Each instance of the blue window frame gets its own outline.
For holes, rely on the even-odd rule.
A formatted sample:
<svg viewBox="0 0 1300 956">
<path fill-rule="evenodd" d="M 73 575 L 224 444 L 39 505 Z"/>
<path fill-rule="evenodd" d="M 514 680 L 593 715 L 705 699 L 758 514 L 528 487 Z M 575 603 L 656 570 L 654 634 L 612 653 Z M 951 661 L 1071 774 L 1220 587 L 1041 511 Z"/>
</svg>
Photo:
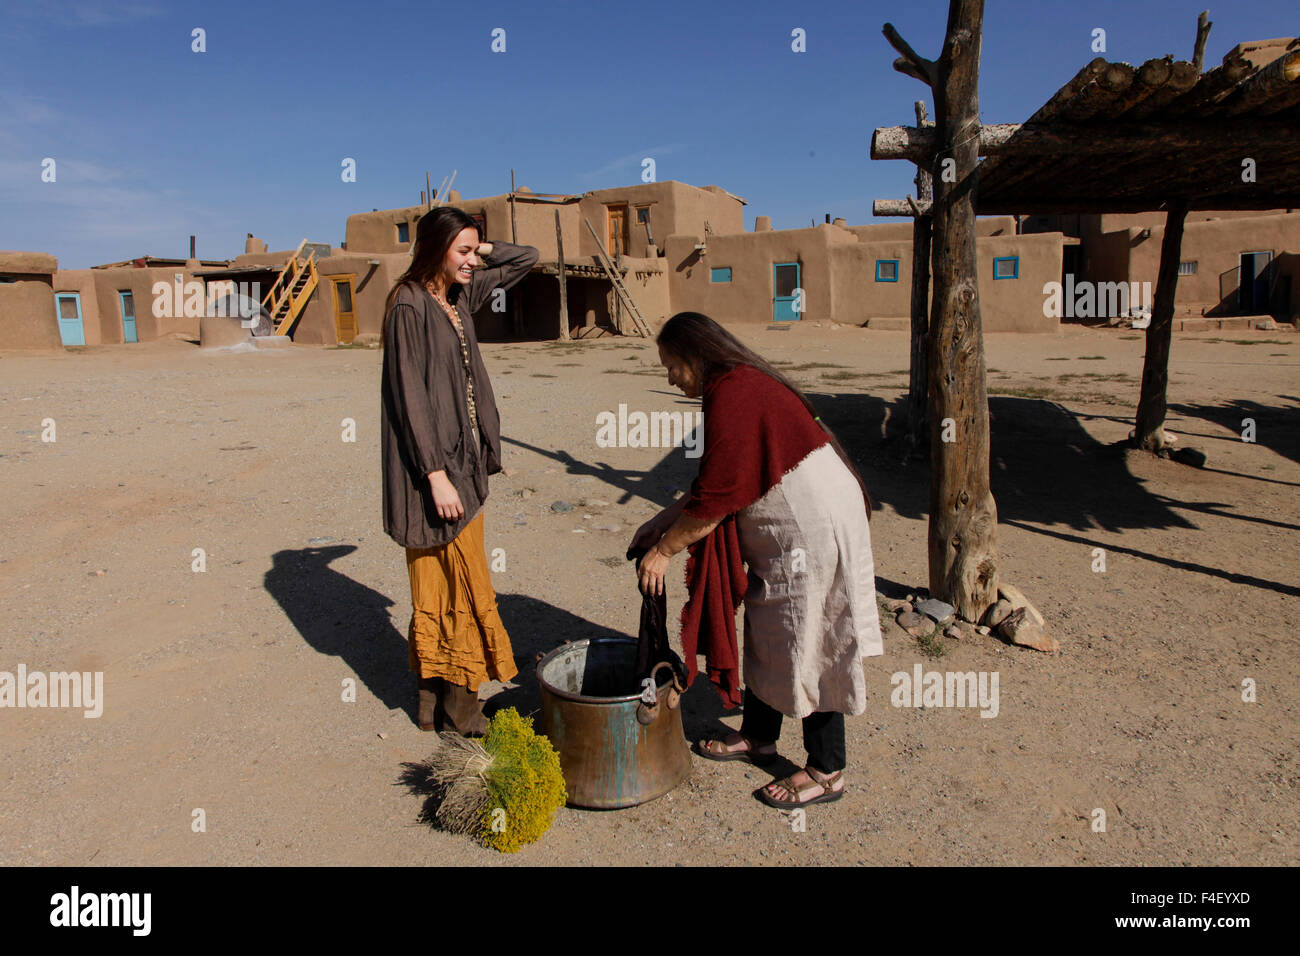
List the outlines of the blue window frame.
<svg viewBox="0 0 1300 956">
<path fill-rule="evenodd" d="M 877 282 L 898 282 L 899 260 L 877 260 L 875 278 Z"/>
<path fill-rule="evenodd" d="M 1018 279 L 1018 256 L 1011 256 L 1009 257 L 995 257 L 993 261 L 993 277 L 995 280 L 1000 279 Z"/>
<path fill-rule="evenodd" d="M 730 283 L 732 280 L 732 267 L 715 267 L 711 269 L 711 282 L 718 283 Z"/>
<path fill-rule="evenodd" d="M 409 242 L 409 223 L 405 222 L 399 222 L 397 225 L 398 242 L 403 243 Z"/>
</svg>

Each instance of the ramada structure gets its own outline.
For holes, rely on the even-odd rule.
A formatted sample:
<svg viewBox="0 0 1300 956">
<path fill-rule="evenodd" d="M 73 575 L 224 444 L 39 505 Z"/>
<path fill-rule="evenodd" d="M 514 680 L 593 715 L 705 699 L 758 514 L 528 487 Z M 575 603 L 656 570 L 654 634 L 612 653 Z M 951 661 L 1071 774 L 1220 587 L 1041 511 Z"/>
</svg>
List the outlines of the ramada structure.
<svg viewBox="0 0 1300 956">
<path fill-rule="evenodd" d="M 849 225 L 841 217 L 806 228 L 775 230 L 761 214 L 746 230 L 745 200 L 720 187 L 664 181 L 570 195 L 535 193 L 522 186 L 505 195 L 465 200 L 452 190 L 445 199 L 478 219 L 488 237 L 536 245 L 541 258 L 525 281 L 476 316 L 481 339 L 538 339 L 636 333 L 683 309 L 703 312 L 726 324 L 829 321 L 878 329 L 907 330 L 912 309 L 913 222 Z M 341 246 L 303 241 L 295 250 L 271 251 L 250 233 L 243 254 L 229 260 L 141 258 L 75 270 L 59 270 L 55 256 L 33 252 L 0 252 L 0 348 L 35 348 L 140 342 L 172 335 L 198 336 L 201 317 L 229 292 L 256 289 L 274 330 L 300 343 L 330 345 L 380 333 L 384 297 L 406 266 L 423 205 L 352 214 Z M 981 197 L 981 209 L 996 213 L 977 219 L 978 282 L 984 332 L 1055 332 L 1063 321 L 1105 320 L 1118 311 L 1150 308 L 1165 217 L 1161 212 L 1087 211 L 1040 214 L 1016 192 L 1016 171 L 1004 160 Z M 1247 326 L 1265 317 L 1285 322 L 1300 319 L 1300 211 L 1292 208 L 1211 209 L 1187 214 L 1178 273 L 1174 330 Z M 1293 41 L 1281 39 L 1239 45 L 1224 61 L 1235 65 L 1234 82 L 1278 59 Z M 1088 307 L 1069 293 L 1086 285 L 1122 288 L 1126 296 L 1092 296 Z M 1195 77 L 1173 78 L 1159 105 L 1164 106 Z M 903 211 L 878 202 L 877 214 L 898 216 Z M 1086 160 L 1061 175 L 1085 176 Z M 894 145 L 901 159 L 912 147 Z"/>
</svg>

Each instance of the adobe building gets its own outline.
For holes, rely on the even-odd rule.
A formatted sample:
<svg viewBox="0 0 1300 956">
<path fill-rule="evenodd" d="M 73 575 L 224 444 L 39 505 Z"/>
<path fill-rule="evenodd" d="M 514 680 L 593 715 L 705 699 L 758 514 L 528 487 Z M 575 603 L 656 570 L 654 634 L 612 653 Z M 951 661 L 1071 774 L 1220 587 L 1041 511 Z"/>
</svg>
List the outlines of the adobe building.
<svg viewBox="0 0 1300 956">
<path fill-rule="evenodd" d="M 1175 298 L 1176 317 L 1265 317 L 1294 322 L 1300 314 L 1300 210 L 1189 212 L 1186 218 Z M 1164 228 L 1164 215 L 1160 213 L 1026 217 L 1025 230 L 1058 229 L 1078 238 L 1078 249 L 1067 260 L 1066 271 L 1091 282 L 1146 282 L 1154 289 Z"/>
<path fill-rule="evenodd" d="M 57 269 L 57 260 L 54 256 L 37 252 L 0 251 L 0 347 L 19 348 L 56 348 L 60 345 L 59 322 L 54 308 L 52 281 Z M 65 312 L 74 313 L 72 302 L 62 306 Z"/>
</svg>

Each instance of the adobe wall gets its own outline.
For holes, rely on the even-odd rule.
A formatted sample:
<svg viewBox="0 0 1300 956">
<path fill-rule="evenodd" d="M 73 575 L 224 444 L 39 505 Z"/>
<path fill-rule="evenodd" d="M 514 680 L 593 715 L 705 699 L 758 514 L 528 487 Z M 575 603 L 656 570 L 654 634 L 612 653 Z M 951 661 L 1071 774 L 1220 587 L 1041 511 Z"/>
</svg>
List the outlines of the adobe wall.
<svg viewBox="0 0 1300 956">
<path fill-rule="evenodd" d="M 384 317 L 383 308 L 392 285 L 409 265 L 410 257 L 403 253 L 393 254 L 350 255 L 341 253 L 317 262 L 320 281 L 297 323 L 293 335 L 294 342 L 300 344 L 334 345 L 339 341 L 335 323 L 334 284 L 328 276 L 352 275 L 353 305 L 358 334 L 380 334 Z M 370 261 L 378 259 L 380 264 L 371 267 Z"/>
<path fill-rule="evenodd" d="M 102 344 L 106 342 L 121 341 L 121 334 L 105 339 L 103 332 L 101 311 L 95 284 L 95 270 L 82 269 L 80 270 L 58 270 L 53 277 L 51 293 L 76 293 L 80 296 L 84 343 L 88 346 Z M 116 316 L 116 311 L 109 315 L 110 320 Z"/>
<path fill-rule="evenodd" d="M 1179 276 L 1175 299 L 1175 314 L 1202 314 L 1220 307 L 1220 275 L 1239 266 L 1241 252 L 1271 251 L 1278 264 L 1279 275 L 1291 276 L 1291 300 L 1286 306 L 1287 318 L 1300 311 L 1300 251 L 1300 212 L 1287 215 L 1266 215 L 1250 217 L 1221 218 L 1215 221 L 1189 222 L 1185 226 L 1180 261 L 1197 261 L 1197 274 Z M 1164 227 L 1152 227 L 1150 238 L 1138 240 L 1136 229 L 1129 233 L 1132 242 L 1129 281 L 1149 281 L 1154 292 Z"/>
<path fill-rule="evenodd" d="M 1028 235 L 985 236 L 977 239 L 977 263 L 982 327 L 985 332 L 1059 332 L 1059 320 L 1043 316 L 1043 285 L 1061 279 L 1062 237 L 1058 232 Z M 898 318 L 910 316 L 912 264 L 911 241 L 894 241 L 835 247 L 832 251 L 837 322 L 859 324 L 872 318 Z M 993 279 L 993 266 L 995 257 L 1018 256 L 1018 278 Z M 877 260 L 898 260 L 898 282 L 876 281 Z"/>
<path fill-rule="evenodd" d="M 911 254 L 910 223 L 906 239 L 860 242 L 856 230 L 824 224 L 815 228 L 708 237 L 704 258 L 694 248 L 699 236 L 670 236 L 667 260 L 672 311 L 696 310 L 725 323 L 772 323 L 772 267 L 775 262 L 796 261 L 801 264 L 800 282 L 805 294 L 803 321 L 829 320 L 856 325 L 872 318 L 905 317 L 910 313 Z M 1043 315 L 1043 285 L 1060 280 L 1063 240 L 1059 232 L 1024 236 L 983 236 L 977 243 L 982 318 L 984 331 L 1057 332 L 1060 321 Z M 1019 256 L 1018 278 L 993 279 L 993 259 L 1004 256 Z M 897 281 L 877 281 L 877 260 L 898 260 Z M 732 268 L 732 283 L 710 282 L 712 267 Z"/>
<path fill-rule="evenodd" d="M 899 220 L 845 227 L 863 242 L 900 241 L 910 242 L 912 234 L 912 223 L 910 219 Z M 993 216 L 976 218 L 976 237 L 999 235 L 1016 235 L 1016 225 L 1014 216 Z"/>
<path fill-rule="evenodd" d="M 831 320 L 833 313 L 829 250 L 832 245 L 857 242 L 855 237 L 844 227 L 824 225 L 803 229 L 740 233 L 708 236 L 706 253 L 702 258 L 693 247 L 705 237 L 693 235 L 676 235 L 668 237 L 666 255 L 672 311 L 698 311 L 720 322 L 773 323 L 773 263 L 796 262 L 800 263 L 800 282 L 805 294 L 803 320 Z M 730 283 L 711 282 L 711 269 L 729 266 L 732 271 Z"/>
<path fill-rule="evenodd" d="M 14 281 L 0 283 L 0 349 L 39 349 L 58 348 L 61 344 L 53 300 L 52 278 L 57 270 L 57 259 L 52 255 L 30 252 L 0 251 L 0 276 Z"/>
<path fill-rule="evenodd" d="M 142 269 L 130 267 L 76 271 L 89 274 L 89 288 L 93 289 L 93 296 L 82 295 L 87 344 L 91 344 L 91 321 L 85 305 L 89 298 L 96 300 L 96 315 L 95 344 L 123 344 L 125 339 L 118 291 L 132 291 L 138 341 L 143 342 L 178 333 L 197 339 L 199 332 L 199 316 L 185 316 L 185 303 L 191 282 L 204 283 L 193 273 L 199 266 L 195 259 L 185 267 L 154 267 Z M 171 290 L 170 297 L 175 298 L 175 282 L 178 275 L 182 277 L 183 296 L 179 303 L 159 299 L 159 306 L 167 314 L 154 316 L 155 283 L 166 283 Z"/>
</svg>

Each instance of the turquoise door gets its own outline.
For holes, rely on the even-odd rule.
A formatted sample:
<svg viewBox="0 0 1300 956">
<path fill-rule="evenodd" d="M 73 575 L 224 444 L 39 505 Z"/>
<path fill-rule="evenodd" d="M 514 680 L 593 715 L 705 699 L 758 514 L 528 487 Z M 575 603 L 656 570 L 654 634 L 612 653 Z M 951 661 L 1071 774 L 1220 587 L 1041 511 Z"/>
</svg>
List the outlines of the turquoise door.
<svg viewBox="0 0 1300 956">
<path fill-rule="evenodd" d="M 80 298 L 78 293 L 57 293 L 56 297 L 56 313 L 62 344 L 66 346 L 85 346 Z"/>
<path fill-rule="evenodd" d="M 777 322 L 799 320 L 804 307 L 802 291 L 800 287 L 800 267 L 798 263 L 775 263 L 773 267 L 773 283 L 774 293 L 773 320 Z"/>
<path fill-rule="evenodd" d="M 119 296 L 123 329 L 124 343 L 137 343 L 138 339 L 133 301 L 133 293 L 129 291 L 120 291 Z"/>
</svg>

